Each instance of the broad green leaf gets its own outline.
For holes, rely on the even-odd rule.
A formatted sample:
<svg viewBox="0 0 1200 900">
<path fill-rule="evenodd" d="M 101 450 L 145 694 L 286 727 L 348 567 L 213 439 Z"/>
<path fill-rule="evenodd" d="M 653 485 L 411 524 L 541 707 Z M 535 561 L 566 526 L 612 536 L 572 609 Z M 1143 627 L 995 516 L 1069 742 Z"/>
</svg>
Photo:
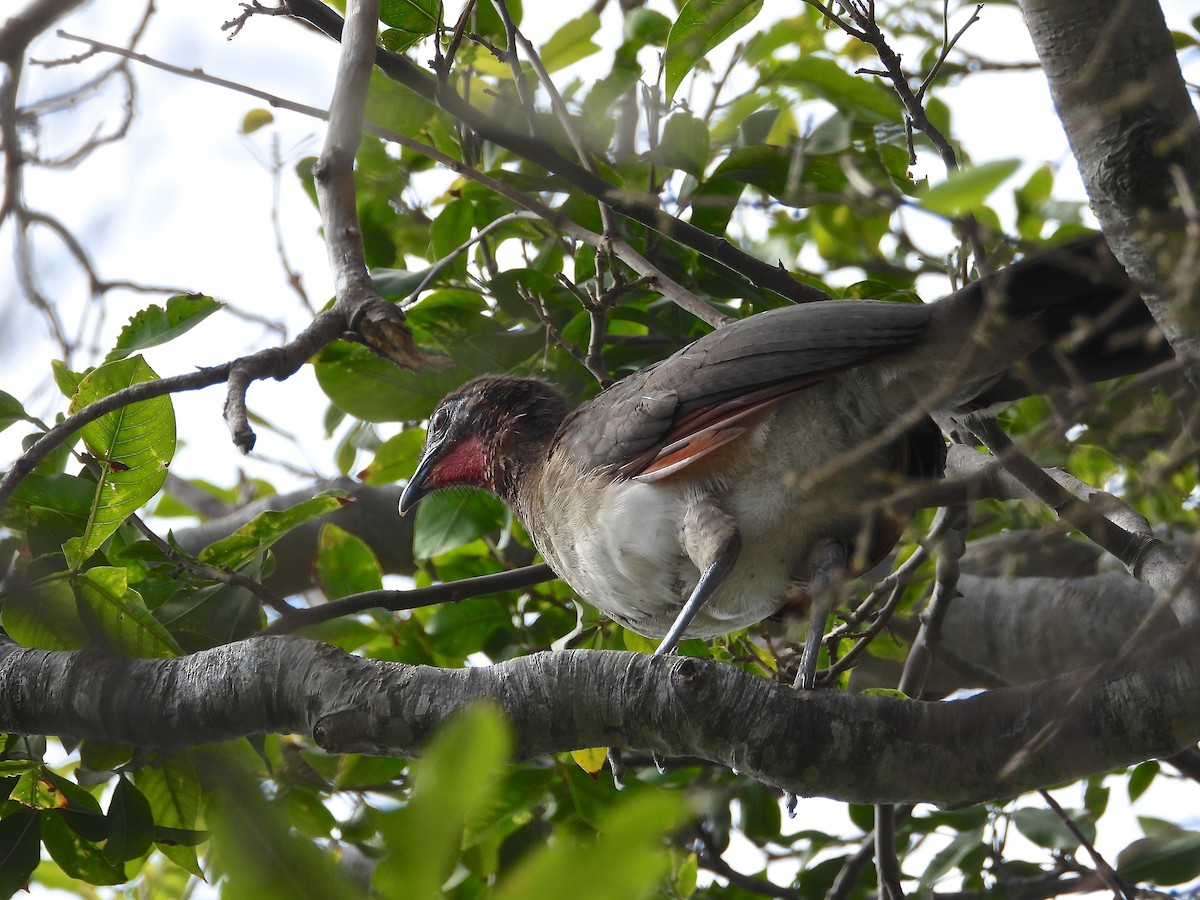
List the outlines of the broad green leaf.
<svg viewBox="0 0 1200 900">
<path fill-rule="evenodd" d="M 952 216 L 972 211 L 979 207 L 988 196 L 1015 172 L 1020 165 L 1020 159 L 994 161 L 962 169 L 953 173 L 943 182 L 918 193 L 919 204 L 927 210 L 943 215 Z"/>
<path fill-rule="evenodd" d="M 53 360 L 51 364 L 52 374 L 56 384 L 65 397 L 72 398 L 82 380 L 87 372 L 75 372 L 66 368 L 65 364 L 58 360 Z"/>
<path fill-rule="evenodd" d="M 0 820 L 0 896 L 9 897 L 14 896 L 29 884 L 30 878 L 39 861 L 41 841 L 40 826 L 41 818 L 35 810 L 16 809 Z"/>
<path fill-rule="evenodd" d="M 112 885 L 124 882 L 126 877 L 123 865 L 114 863 L 107 859 L 97 844 L 84 838 L 67 825 L 62 812 L 43 813 L 41 827 L 43 844 L 53 860 L 71 877 L 93 885 Z"/>
<path fill-rule="evenodd" d="M 115 345 L 106 358 L 106 362 L 127 358 L 132 353 L 165 343 L 183 334 L 223 307 L 223 303 L 201 294 L 175 295 L 168 300 L 165 309 L 157 305 L 151 305 L 132 316 L 120 333 Z"/>
<path fill-rule="evenodd" d="M 475 221 L 473 204 L 460 199 L 456 199 L 447 204 L 430 225 L 430 247 L 433 261 L 443 259 L 469 240 Z M 465 276 L 468 254 L 462 252 L 449 267 L 448 270 Z"/>
<path fill-rule="evenodd" d="M 149 849 L 153 838 L 154 824 L 152 812 L 149 803 L 139 790 L 123 774 L 118 777 L 108 810 L 109 835 L 104 847 L 104 854 L 111 862 L 118 863 L 140 857 Z"/>
<path fill-rule="evenodd" d="M 684 78 L 704 56 L 738 30 L 751 22 L 762 8 L 762 0 L 686 0 L 668 35 L 664 60 L 666 97 L 669 102 Z"/>
<path fill-rule="evenodd" d="M 591 40 L 600 27 L 600 17 L 594 12 L 589 12 L 564 24 L 553 34 L 539 50 L 539 55 L 546 70 L 551 73 L 570 65 L 596 52 L 601 48 Z"/>
<path fill-rule="evenodd" d="M 501 527 L 504 519 L 503 506 L 498 499 L 481 491 L 442 491 L 424 498 L 418 507 L 414 528 L 413 553 L 417 559 L 433 558 L 475 540 Z"/>
<path fill-rule="evenodd" d="M 492 597 L 478 597 L 438 606 L 426 623 L 425 630 L 432 650 L 443 657 L 450 659 L 461 659 L 484 646 L 485 642 L 498 630 L 513 627 L 508 605 Z"/>
<path fill-rule="evenodd" d="M 204 877 L 192 843 L 164 837 L 160 833 L 165 830 L 177 831 L 181 834 L 191 833 L 195 826 L 200 804 L 201 789 L 197 774 L 187 755 L 182 753 L 170 753 L 155 756 L 153 763 L 137 770 L 132 779 L 150 807 L 156 827 L 156 838 L 159 850 L 176 864 L 198 877 Z"/>
<path fill-rule="evenodd" d="M 377 70 L 372 73 L 365 115 L 367 121 L 406 135 L 416 135 L 438 112 L 437 107 L 407 87 L 390 80 Z M 315 189 L 310 170 L 315 159 L 309 158 L 297 164 L 297 170 L 303 184 L 310 188 L 310 195 L 315 203 Z"/>
<path fill-rule="evenodd" d="M 1180 829 L 1172 833 L 1166 832 L 1134 841 L 1119 854 L 1116 863 L 1117 873 L 1132 882 L 1149 882 L 1159 885 L 1172 885 L 1184 883 L 1200 875 L 1200 833 Z"/>
<path fill-rule="evenodd" d="M 0 622 L 13 640 L 25 647 L 54 651 L 77 650 L 88 646 L 88 635 L 79 617 L 74 593 L 66 580 L 46 580 L 7 596 L 0 612 Z"/>
<path fill-rule="evenodd" d="M 381 0 L 379 18 L 390 28 L 382 34 L 382 42 L 386 48 L 395 52 L 402 52 L 426 37 L 435 33 L 438 23 L 439 0 Z"/>
<path fill-rule="evenodd" d="M 567 839 L 544 845 L 533 853 L 500 883 L 494 895 L 495 900 L 515 900 L 532 897 L 542 900 L 608 900 L 613 897 L 632 898 L 655 896 L 661 881 L 671 870 L 670 855 L 661 842 L 680 817 L 679 798 L 666 791 L 648 790 L 629 797 L 606 810 L 599 824 L 603 836 L 595 842 L 579 843 Z"/>
<path fill-rule="evenodd" d="M 393 483 L 411 477 L 415 470 L 424 441 L 424 431 L 414 428 L 409 428 L 386 440 L 374 451 L 374 456 L 364 469 L 357 473 L 357 477 L 367 484 L 376 486 Z"/>
<path fill-rule="evenodd" d="M 958 833 L 947 846 L 937 853 L 921 875 L 918 887 L 919 892 L 926 893 L 941 878 L 952 870 L 971 853 L 981 846 L 983 839 L 983 828 L 981 827 Z"/>
<path fill-rule="evenodd" d="M 42 769 L 30 769 L 23 773 L 11 791 L 10 798 L 28 808 L 37 810 L 60 809 L 67 805 L 68 801 Z"/>
<path fill-rule="evenodd" d="M 490 707 L 474 707 L 454 717 L 439 731 L 416 766 L 412 794 L 407 806 L 381 817 L 379 830 L 389 853 L 374 871 L 373 885 L 382 897 L 436 897 L 457 864 L 466 824 L 488 806 L 503 780 L 503 772 L 510 753 L 509 726 L 498 711 Z M 534 892 L 524 896 L 542 896 Z"/>
<path fill-rule="evenodd" d="M 426 269 L 415 271 L 387 268 L 378 268 L 370 271 L 369 275 L 376 290 L 383 296 L 406 297 L 422 283 L 430 270 Z"/>
<path fill-rule="evenodd" d="M 182 655 L 183 651 L 163 625 L 148 611 L 139 594 L 128 587 L 126 569 L 113 567 L 94 567 L 76 576 L 75 587 L 80 617 L 88 630 L 106 642 L 108 650 L 126 656 L 145 658 L 167 658 Z"/>
<path fill-rule="evenodd" d="M 17 421 L 28 420 L 28 417 L 22 405 L 16 398 L 4 391 L 0 391 L 0 433 Z"/>
<path fill-rule="evenodd" d="M 389 361 L 380 358 L 364 347 L 346 347 L 333 344 L 321 351 L 315 360 L 314 368 L 318 383 L 330 400 L 340 409 L 358 418 L 371 422 L 418 420 L 427 417 L 441 398 L 464 380 L 463 373 L 444 370 L 417 374 L 401 370 Z"/>
<path fill-rule="evenodd" d="M 1160 772 L 1161 766 L 1155 759 L 1138 765 L 1131 771 L 1127 784 L 1127 789 L 1130 801 L 1134 801 L 1144 793 Z"/>
<path fill-rule="evenodd" d="M 80 432 L 86 446 L 96 459 L 100 472 L 92 507 L 82 537 L 69 540 L 64 546 L 69 566 L 75 568 L 82 564 L 122 523 L 155 495 L 164 482 L 176 445 L 174 410 L 169 396 L 162 396 L 129 404 L 104 415 L 82 427 Z M 104 364 L 80 380 L 69 408 L 71 414 L 128 386 L 158 379 L 140 356 Z"/>
<path fill-rule="evenodd" d="M 660 12 L 641 7 L 627 11 L 624 21 L 624 35 L 627 40 L 640 46 L 653 45 L 661 46 L 665 44 L 671 29 L 672 21 Z"/>
<path fill-rule="evenodd" d="M 328 599 L 334 599 L 366 591 L 382 589 L 382 572 L 376 556 L 369 546 L 360 538 L 343 529 L 329 523 L 324 523 L 319 533 L 315 571 L 318 583 Z"/>
<path fill-rule="evenodd" d="M 205 815 L 212 828 L 212 860 L 223 876 L 220 895 L 229 900 L 255 900 L 274 897 L 304 900 L 349 900 L 365 896 L 366 892 L 356 888 L 339 868 L 333 854 L 292 828 L 287 815 L 286 795 L 281 792 L 277 799 L 269 800 L 261 793 L 258 779 L 226 754 L 207 765 L 214 783 L 213 799 L 205 805 Z"/>
<path fill-rule="evenodd" d="M 341 508 L 345 492 L 326 492 L 284 510 L 263 512 L 231 534 L 211 544 L 200 552 L 198 558 L 200 562 L 216 567 L 235 570 L 248 563 L 260 553 L 268 549 L 277 541 L 298 525 Z"/>
<path fill-rule="evenodd" d="M 658 152 L 665 164 L 697 176 L 702 174 L 708 162 L 710 149 L 709 129 L 703 121 L 687 113 L 676 113 L 667 120 L 664 126 Z"/>
<path fill-rule="evenodd" d="M 814 96 L 829 101 L 841 114 L 852 114 L 857 118 L 872 124 L 900 122 L 900 104 L 894 93 L 880 84 L 873 76 L 850 74 L 832 59 L 815 56 L 804 56 L 772 72 L 774 78 L 784 84 L 799 87 Z"/>
<path fill-rule="evenodd" d="M 1074 851 L 1079 845 L 1079 840 L 1068 827 L 1057 813 L 1051 809 L 1028 807 L 1014 811 L 1012 818 L 1018 830 L 1027 838 L 1037 845 L 1050 849 L 1068 852 Z M 1068 810 L 1067 814 L 1071 816 L 1074 823 L 1091 841 L 1095 841 L 1095 824 L 1088 815 Z"/>
</svg>

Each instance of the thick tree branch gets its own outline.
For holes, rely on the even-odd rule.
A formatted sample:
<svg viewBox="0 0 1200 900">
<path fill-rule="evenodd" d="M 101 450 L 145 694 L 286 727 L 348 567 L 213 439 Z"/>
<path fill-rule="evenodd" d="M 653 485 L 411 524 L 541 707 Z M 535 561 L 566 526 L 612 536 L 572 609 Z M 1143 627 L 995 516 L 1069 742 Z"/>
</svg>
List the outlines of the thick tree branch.
<svg viewBox="0 0 1200 900">
<path fill-rule="evenodd" d="M 1020 4 L 1095 213 L 1114 253 L 1129 273 L 1180 359 L 1189 361 L 1188 376 L 1194 387 L 1200 384 L 1200 327 L 1193 312 L 1200 307 L 1200 218 L 1196 213 L 1200 191 L 1200 123 L 1189 97 L 1160 5 L 1154 0 L 1083 0 L 1068 4 L 1052 0 L 1022 0 Z"/>
<path fill-rule="evenodd" d="M 801 795 L 820 795 L 857 802 L 932 802 L 952 805 L 1010 795 L 1177 752 L 1200 740 L 1200 662 L 1193 651 L 1197 630 L 1187 628 L 1133 654 L 1098 678 L 1086 673 L 983 694 L 953 703 L 924 703 L 830 692 L 796 692 L 721 663 L 623 652 L 572 651 L 541 653 L 485 668 L 446 670 L 372 661 L 296 638 L 258 638 L 173 660 L 113 659 L 92 651 L 50 652 L 0 644 L 0 731 L 29 734 L 65 734 L 145 747 L 184 746 L 267 732 L 307 734 L 328 751 L 407 756 L 417 753 L 445 718 L 477 701 L 498 703 L 514 726 L 516 756 L 527 758 L 591 746 L 626 746 L 667 756 L 694 756 L 711 760 Z M 972 755 L 961 753 L 965 735 L 971 736 Z M 1054 733 L 1033 744 L 1049 723 Z"/>
</svg>

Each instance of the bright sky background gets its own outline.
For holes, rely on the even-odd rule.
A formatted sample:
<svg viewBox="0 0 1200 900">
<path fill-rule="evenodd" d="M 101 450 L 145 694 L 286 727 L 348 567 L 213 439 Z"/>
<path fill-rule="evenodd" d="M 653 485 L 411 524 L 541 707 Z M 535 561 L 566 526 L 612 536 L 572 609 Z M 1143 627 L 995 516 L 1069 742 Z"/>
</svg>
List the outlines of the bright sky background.
<svg viewBox="0 0 1200 900">
<path fill-rule="evenodd" d="M 282 177 L 281 212 L 288 256 L 318 307 L 330 296 L 331 284 L 317 213 L 300 188 L 289 164 L 321 149 L 322 123 L 279 111 L 274 125 L 247 138 L 238 133 L 243 114 L 260 104 L 251 98 L 135 64 L 138 115 L 126 140 L 102 150 L 72 171 L 27 169 L 25 195 L 32 205 L 60 218 L 86 246 L 101 277 L 172 286 L 208 293 L 258 317 L 285 322 L 292 336 L 309 318 L 285 284 L 270 224 L 271 180 L 263 163 L 275 134 L 288 162 Z M 150 56 L 250 85 L 310 105 L 326 107 L 332 91 L 337 45 L 286 20 L 256 16 L 234 41 L 226 41 L 219 26 L 238 12 L 237 3 L 164 1 L 139 49 Z M 941 96 L 955 108 L 956 131 L 978 162 L 1015 156 L 1058 168 L 1057 197 L 1083 200 L 1081 185 L 1040 73 L 977 74 Z M 0 231 L 0 386 L 27 403 L 30 412 L 47 418 L 64 405 L 45 366 L 52 349 L 43 319 L 20 298 L 11 259 L 12 227 Z M 250 408 L 299 438 L 295 444 L 259 426 L 256 456 L 284 460 L 304 471 L 333 475 L 332 443 L 323 442 L 320 427 L 321 401 L 308 367 L 284 384 L 260 381 L 249 390 Z M 174 398 L 183 445 L 172 468 L 176 474 L 230 484 L 240 469 L 289 487 L 277 467 L 240 455 L 231 445 L 221 415 L 223 389 L 218 387 Z M 159 375 L 177 374 L 199 364 L 216 364 L 279 341 L 259 327 L 221 312 L 183 339 L 145 354 Z M 1018 12 L 1009 4 L 989 4 L 961 44 L 992 60 L 1033 60 L 1034 56 Z M 39 241 L 39 273 L 45 293 L 58 303 L 69 326 L 96 311 L 78 271 L 54 241 Z M 141 7 L 140 3 L 97 3 L 61 22 L 63 30 L 116 44 L 124 44 Z M 70 138 L 114 119 L 112 92 L 69 115 L 48 119 L 42 141 L 49 148 L 70 146 Z M 1139 802 L 1137 812 L 1171 818 L 1185 826 L 1200 826 L 1200 788 L 1181 781 L 1177 790 L 1153 791 Z M 567 3 L 527 0 L 523 29 L 538 45 L 562 22 Z M 23 101 L 55 93 L 80 78 L 77 68 L 29 69 Z M 161 298 L 117 290 L 106 295 L 104 312 L 110 339 L 132 313 Z M 842 805 L 802 799 L 795 830 L 815 820 L 850 831 Z M 1110 827 L 1118 816 L 1112 811 L 1102 822 L 1100 850 L 1114 854 L 1135 832 Z M 34 46 L 34 58 L 50 59 L 78 53 L 81 46 L 49 37 Z M 1171 26 L 1183 28 L 1196 8 L 1184 0 L 1163 2 Z M 21 427 L 0 433 L 0 469 L 16 455 Z M 799 0 L 768 0 L 765 13 L 800 7 Z M 1064 806 L 1079 806 L 1080 791 L 1058 792 Z M 614 2 L 610 3 L 605 28 L 620 28 Z M 1200 58 L 1194 49 L 1186 61 L 1194 82 Z M 588 78 L 586 63 L 571 71 Z"/>
</svg>

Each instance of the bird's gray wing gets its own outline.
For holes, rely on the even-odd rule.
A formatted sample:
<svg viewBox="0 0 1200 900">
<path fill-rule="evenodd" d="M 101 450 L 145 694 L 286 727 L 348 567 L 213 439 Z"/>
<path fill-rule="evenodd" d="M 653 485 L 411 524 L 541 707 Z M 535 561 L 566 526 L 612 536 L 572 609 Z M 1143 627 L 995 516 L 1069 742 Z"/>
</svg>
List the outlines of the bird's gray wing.
<svg viewBox="0 0 1200 900">
<path fill-rule="evenodd" d="M 669 474 L 734 439 L 745 430 L 741 423 L 794 392 L 873 359 L 908 348 L 920 340 L 930 317 L 930 306 L 876 301 L 832 301 L 767 311 L 724 326 L 665 359 L 618 382 L 573 413 L 562 425 L 553 452 L 566 453 L 588 470 L 604 468 L 628 477 L 649 477 L 647 473 Z"/>
</svg>

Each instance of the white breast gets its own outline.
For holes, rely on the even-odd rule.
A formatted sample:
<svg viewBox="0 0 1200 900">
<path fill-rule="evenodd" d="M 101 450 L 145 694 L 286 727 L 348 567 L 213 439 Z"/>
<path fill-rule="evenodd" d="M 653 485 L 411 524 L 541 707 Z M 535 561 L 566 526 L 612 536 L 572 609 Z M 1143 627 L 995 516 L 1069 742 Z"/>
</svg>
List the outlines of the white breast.
<svg viewBox="0 0 1200 900">
<path fill-rule="evenodd" d="M 771 418 L 737 441 L 741 451 L 729 460 L 719 479 L 670 478 L 648 484 L 630 480 L 613 482 L 608 475 L 593 473 L 572 479 L 562 473 L 546 472 L 541 485 L 566 485 L 537 499 L 527 513 L 541 519 L 541 527 L 531 530 L 545 559 L 585 600 L 620 623 L 650 637 L 664 636 L 700 575 L 684 547 L 681 532 L 685 508 L 698 492 L 706 492 L 737 521 L 743 547 L 736 566 L 690 628 L 689 637 L 712 637 L 746 627 L 770 616 L 789 600 L 797 581 L 807 581 L 806 564 L 815 542 L 825 537 L 856 538 L 857 510 L 814 503 L 806 491 L 810 471 L 832 463 L 835 471 L 818 493 L 853 498 L 869 499 L 879 488 L 864 477 L 864 470 L 880 463 L 879 453 L 837 472 L 837 460 L 858 442 L 858 437 L 844 433 L 844 422 L 856 416 L 830 415 L 833 387 L 820 385 L 783 403 Z"/>
</svg>

